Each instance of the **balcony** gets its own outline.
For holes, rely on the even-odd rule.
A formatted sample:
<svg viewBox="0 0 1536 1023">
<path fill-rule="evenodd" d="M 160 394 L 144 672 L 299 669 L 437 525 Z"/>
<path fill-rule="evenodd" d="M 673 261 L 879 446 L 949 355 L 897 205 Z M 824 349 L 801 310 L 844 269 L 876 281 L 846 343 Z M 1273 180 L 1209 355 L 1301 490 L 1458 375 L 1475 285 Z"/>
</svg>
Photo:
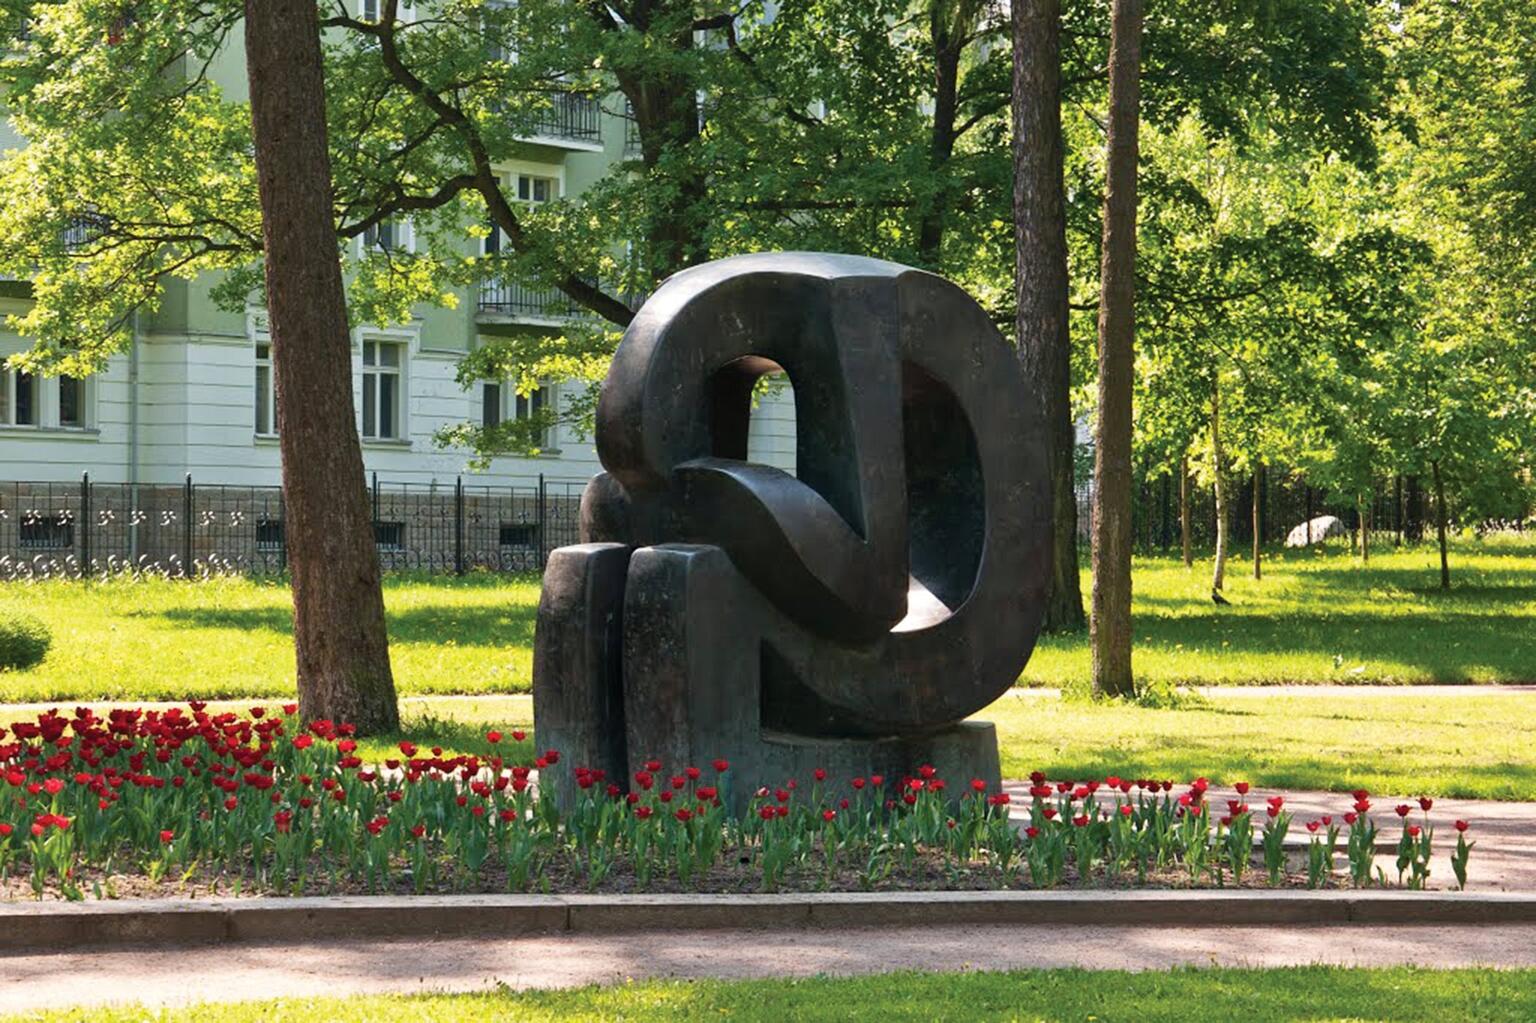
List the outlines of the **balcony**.
<svg viewBox="0 0 1536 1023">
<path fill-rule="evenodd" d="M 488 280 L 481 283 L 478 304 L 478 312 L 494 317 L 525 321 L 556 321 L 569 319 L 582 314 L 582 307 L 557 289 L 529 287 L 518 282 L 498 280 Z"/>
<path fill-rule="evenodd" d="M 595 98 L 579 94 L 562 92 L 551 95 L 551 105 L 537 114 L 533 126 L 533 140 L 556 140 L 560 143 L 576 144 L 577 148 L 600 150 L 602 145 L 601 128 L 601 106 Z"/>
</svg>

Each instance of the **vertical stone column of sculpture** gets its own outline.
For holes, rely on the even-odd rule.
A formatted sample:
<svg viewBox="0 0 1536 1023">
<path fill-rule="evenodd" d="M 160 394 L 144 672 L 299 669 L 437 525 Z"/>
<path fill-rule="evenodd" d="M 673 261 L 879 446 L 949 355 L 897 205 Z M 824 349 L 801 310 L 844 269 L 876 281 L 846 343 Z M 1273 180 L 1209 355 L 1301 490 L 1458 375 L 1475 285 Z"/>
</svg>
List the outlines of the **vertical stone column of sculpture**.
<svg viewBox="0 0 1536 1023">
<path fill-rule="evenodd" d="M 533 671 L 534 685 L 535 738 L 542 748 L 558 749 L 572 765 L 602 769 L 621 783 L 627 772 L 628 757 L 624 742 L 622 660 L 623 607 L 630 554 L 627 544 L 595 543 L 564 547 L 552 552 L 547 564 L 536 624 Z M 559 770 L 541 781 L 561 796 L 557 779 L 569 773 Z"/>
</svg>

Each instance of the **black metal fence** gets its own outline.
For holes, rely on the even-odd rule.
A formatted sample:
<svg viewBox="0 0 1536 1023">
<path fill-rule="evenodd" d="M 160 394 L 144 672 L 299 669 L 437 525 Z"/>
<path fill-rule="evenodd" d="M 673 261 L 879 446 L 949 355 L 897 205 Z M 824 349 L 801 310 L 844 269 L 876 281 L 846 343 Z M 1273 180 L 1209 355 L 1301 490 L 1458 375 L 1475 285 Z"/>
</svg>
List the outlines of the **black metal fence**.
<svg viewBox="0 0 1536 1023">
<path fill-rule="evenodd" d="M 1233 545 L 1251 545 L 1255 530 L 1254 501 L 1259 501 L 1258 526 L 1261 544 L 1282 543 L 1293 529 L 1320 516 L 1335 516 L 1350 536 L 1357 536 L 1363 511 L 1351 495 L 1334 494 L 1299 477 L 1272 478 L 1266 472 L 1256 480 L 1253 474 L 1227 482 L 1228 542 Z M 1432 531 L 1435 514 L 1432 494 L 1422 481 L 1409 475 L 1380 479 L 1363 509 L 1371 545 L 1424 540 L 1426 527 Z M 1176 473 L 1155 476 L 1137 474 L 1132 493 L 1133 532 L 1136 548 L 1143 553 L 1168 552 L 1181 548 L 1180 484 Z M 1187 494 L 1192 547 L 1207 549 L 1214 546 L 1217 520 L 1214 488 L 1189 481 Z M 1081 538 L 1089 537 L 1093 488 L 1091 480 L 1078 486 L 1078 528 Z"/>
<path fill-rule="evenodd" d="M 189 474 L 181 485 L 104 483 L 83 476 L 79 483 L 25 482 L 0 483 L 0 579 L 98 576 L 134 571 L 186 578 L 222 572 L 257 574 L 281 573 L 286 567 L 285 520 L 281 488 L 198 483 Z M 507 571 L 540 571 L 550 550 L 579 541 L 579 501 L 587 480 L 538 477 L 507 485 L 472 483 L 429 484 L 381 482 L 375 474 L 369 481 L 375 543 L 385 569 L 464 573 L 476 569 Z"/>
</svg>

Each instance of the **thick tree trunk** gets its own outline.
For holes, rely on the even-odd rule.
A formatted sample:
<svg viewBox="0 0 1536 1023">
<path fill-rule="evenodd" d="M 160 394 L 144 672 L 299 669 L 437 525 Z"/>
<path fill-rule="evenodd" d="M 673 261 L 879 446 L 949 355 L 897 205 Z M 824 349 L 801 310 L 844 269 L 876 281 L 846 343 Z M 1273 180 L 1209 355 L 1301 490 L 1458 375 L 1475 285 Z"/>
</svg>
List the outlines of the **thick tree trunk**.
<svg viewBox="0 0 1536 1023">
<path fill-rule="evenodd" d="M 1192 567 L 1191 524 L 1191 515 L 1189 489 L 1190 480 L 1187 456 L 1181 456 L 1180 463 L 1179 510 L 1183 562 L 1186 568 Z"/>
<path fill-rule="evenodd" d="M 1060 109 L 1060 0 L 1017 0 L 1013 6 L 1014 25 L 1013 154 L 1017 271 L 1016 288 L 1019 355 L 1023 373 L 1047 437 L 1053 519 L 1053 554 L 1044 626 L 1050 632 L 1079 631 L 1087 624 L 1081 594 L 1077 539 L 1077 510 L 1074 474 L 1075 435 L 1070 408 L 1070 347 L 1064 183 L 1064 156 Z"/>
<path fill-rule="evenodd" d="M 1443 481 L 1438 460 L 1431 462 L 1435 492 L 1437 537 L 1440 556 L 1440 588 L 1447 591 L 1450 587 L 1450 575 L 1448 563 L 1447 518 Z"/>
<path fill-rule="evenodd" d="M 1099 367 L 1093 537 L 1093 611 L 1090 627 L 1094 691 L 1102 695 L 1134 695 L 1131 618 L 1132 485 L 1131 458 L 1138 147 L 1140 49 L 1143 17 L 1141 0 L 1114 0 L 1112 7 L 1106 189 L 1104 203 L 1100 301 L 1098 325 Z"/>
<path fill-rule="evenodd" d="M 397 729 L 398 713 L 389 659 L 379 569 L 354 415 L 351 350 L 334 223 L 318 18 L 314 0 L 246 0 L 245 42 L 265 254 L 266 289 L 272 341 L 288 555 L 292 578 L 298 687 L 303 718 L 352 722 L 364 733 Z"/>
<path fill-rule="evenodd" d="M 1253 579 L 1262 580 L 1262 498 L 1264 482 L 1264 466 L 1260 464 L 1255 467 L 1253 478 L 1252 527 Z"/>
<path fill-rule="evenodd" d="M 1229 521 L 1225 475 L 1225 461 L 1220 429 L 1221 425 L 1219 379 L 1213 379 L 1211 433 L 1213 456 L 1213 488 L 1215 511 L 1215 554 L 1212 579 L 1212 592 L 1217 593 L 1223 590 L 1228 544 Z"/>
</svg>

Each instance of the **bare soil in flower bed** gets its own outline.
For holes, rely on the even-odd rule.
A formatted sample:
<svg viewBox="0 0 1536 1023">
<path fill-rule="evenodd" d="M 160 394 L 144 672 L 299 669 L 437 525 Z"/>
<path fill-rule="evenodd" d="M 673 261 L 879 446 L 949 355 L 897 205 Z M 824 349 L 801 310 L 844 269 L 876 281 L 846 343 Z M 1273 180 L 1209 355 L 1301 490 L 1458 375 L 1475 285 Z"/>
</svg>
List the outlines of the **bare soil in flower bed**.
<svg viewBox="0 0 1536 1023">
<path fill-rule="evenodd" d="M 86 900 L 237 898 L 274 898 L 314 896 L 489 894 L 509 894 L 505 871 L 490 864 L 472 879 L 452 880 L 450 865 L 442 863 L 439 878 L 417 890 L 406 863 L 394 870 L 389 882 L 372 885 L 340 877 L 332 884 L 322 863 L 302 884 L 274 885 L 249 876 L 203 870 L 155 880 L 143 873 L 109 873 L 90 869 L 78 872 L 75 879 Z M 823 870 L 788 869 L 774 893 L 861 892 L 1016 891 L 1038 890 L 1021 870 L 1006 884 L 996 870 L 984 864 L 959 867 L 945 864 L 941 855 L 921 856 L 909 867 L 897 864 L 885 878 L 866 882 L 852 866 L 827 875 Z M 760 869 L 727 849 L 721 862 L 687 885 L 675 877 L 652 877 L 643 886 L 629 864 L 617 863 L 598 884 L 589 884 L 583 867 L 567 858 L 547 864 L 535 882 L 513 894 L 764 894 Z M 1063 872 L 1063 883 L 1052 890 L 1247 890 L 1306 889 L 1305 870 L 1288 870 L 1279 885 L 1271 885 L 1261 863 L 1251 867 L 1237 883 L 1227 873 L 1219 886 L 1207 876 L 1194 883 L 1186 870 L 1174 869 L 1150 872 L 1143 883 L 1131 873 L 1112 878 L 1099 873 L 1083 884 L 1070 863 Z M 0 902 L 36 901 L 36 892 L 27 878 L 9 877 L 0 882 Z M 69 896 L 51 882 L 42 890 L 44 900 L 63 900 Z"/>
</svg>

